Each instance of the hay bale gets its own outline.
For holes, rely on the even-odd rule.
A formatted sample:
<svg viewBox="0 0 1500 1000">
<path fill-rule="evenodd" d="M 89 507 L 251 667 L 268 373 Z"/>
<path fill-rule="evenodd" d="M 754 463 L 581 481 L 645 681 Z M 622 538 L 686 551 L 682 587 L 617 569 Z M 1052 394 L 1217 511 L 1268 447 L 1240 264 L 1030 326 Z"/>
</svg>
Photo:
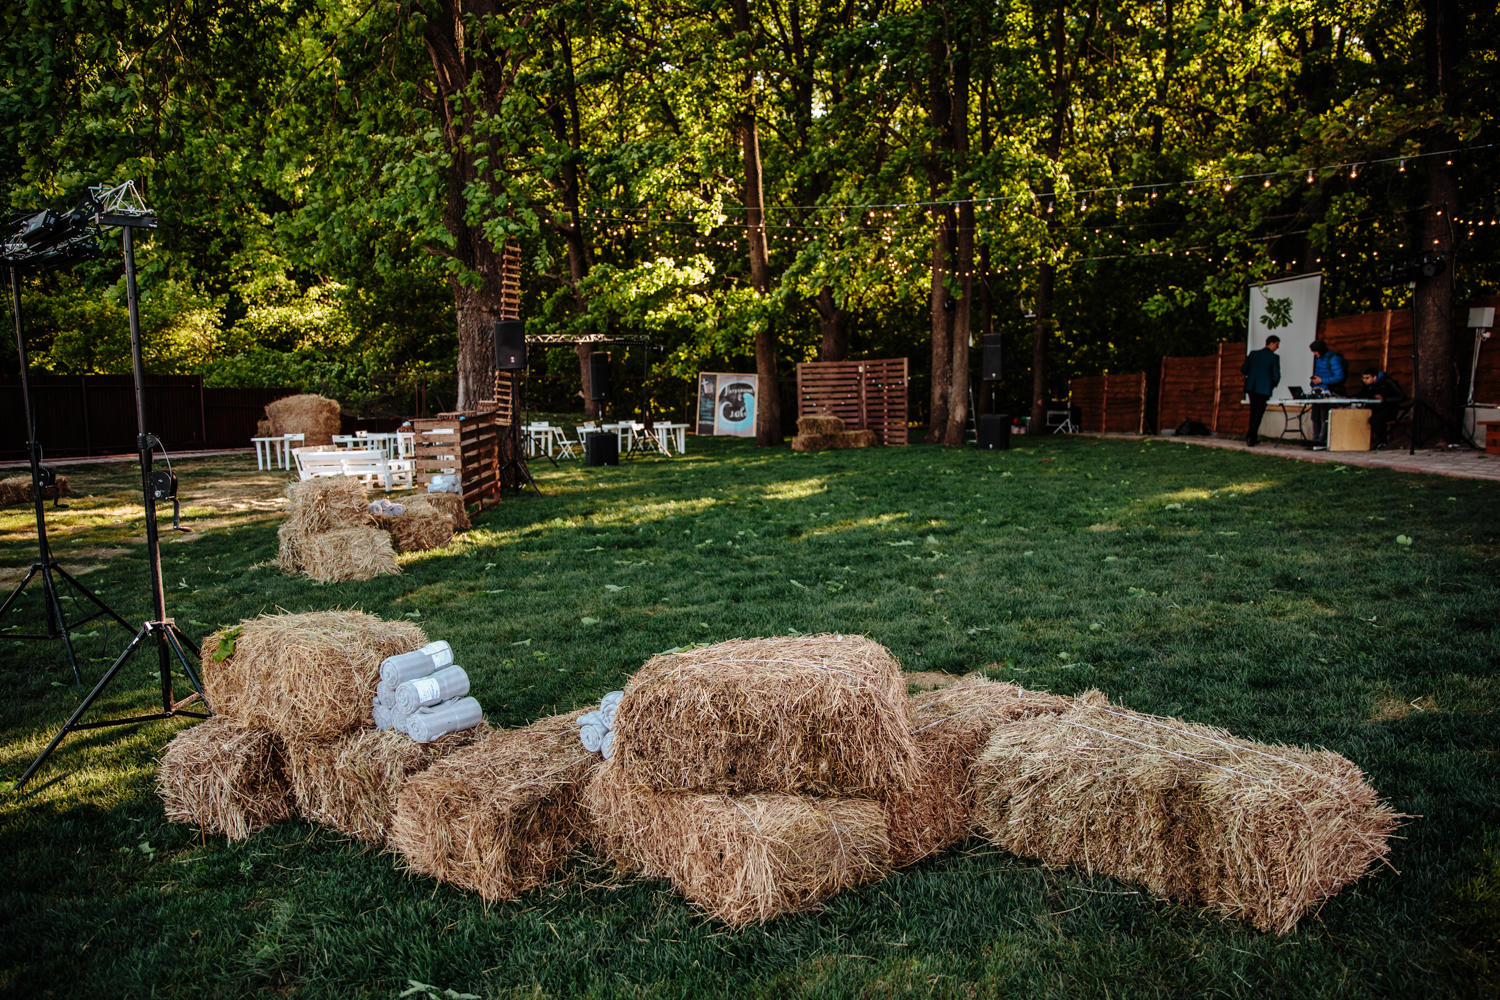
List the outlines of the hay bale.
<svg viewBox="0 0 1500 1000">
<path fill-rule="evenodd" d="M 792 438 L 791 447 L 793 451 L 814 451 L 835 450 L 841 447 L 840 442 L 840 435 L 810 435 L 798 434 Z"/>
<path fill-rule="evenodd" d="M 24 475 L 13 476 L 0 480 L 0 507 L 33 502 L 32 485 L 32 478 L 29 472 Z M 42 493 L 43 499 L 55 499 L 73 495 L 68 476 L 58 474 L 55 487 L 43 487 Z"/>
<path fill-rule="evenodd" d="M 966 838 L 971 831 L 974 790 L 970 777 L 973 764 L 997 726 L 1042 714 L 1059 714 L 1073 707 L 1073 699 L 1025 690 L 1009 683 L 993 682 L 979 676 L 967 676 L 941 688 L 912 697 L 908 702 L 914 739 L 921 753 L 921 770 L 914 788 L 883 798 L 890 839 L 890 863 L 893 868 L 903 867 L 940 852 Z"/>
<path fill-rule="evenodd" d="M 835 446 L 841 448 L 862 448 L 878 446 L 880 442 L 876 432 L 870 429 L 845 431 L 838 435 L 839 443 Z"/>
<path fill-rule="evenodd" d="M 600 768 L 583 795 L 595 829 L 595 847 L 629 871 L 665 880 L 713 917 L 733 926 L 764 922 L 786 913 L 812 910 L 837 892 L 884 877 L 888 870 L 888 847 L 885 820 L 880 803 L 866 799 L 819 798 L 782 794 L 732 796 L 691 792 L 662 793 L 630 785 L 614 761 Z"/>
<path fill-rule="evenodd" d="M 801 436 L 824 435 L 838 435 L 846 430 L 845 424 L 841 417 L 829 415 L 810 415 L 799 417 L 797 421 L 797 435 Z"/>
<path fill-rule="evenodd" d="M 203 680 L 207 699 L 216 713 L 244 726 L 265 726 L 288 740 L 319 740 L 373 724 L 372 705 L 383 659 L 420 648 L 428 642 L 421 628 L 409 622 L 387 621 L 359 611 L 327 611 L 298 614 L 265 615 L 241 622 L 236 630 L 221 630 L 206 637 L 202 645 Z M 232 640 L 232 652 L 220 661 L 214 655 Z"/>
<path fill-rule="evenodd" d="M 288 523 L 294 525 L 301 534 L 308 535 L 344 528 L 369 526 L 371 522 L 365 485 L 357 478 L 342 476 L 316 478 L 289 484 L 285 491 L 288 502 Z"/>
<path fill-rule="evenodd" d="M 348 735 L 315 741 L 288 741 L 287 758 L 292 795 L 298 812 L 305 818 L 374 844 L 384 844 L 388 837 L 397 797 L 406 780 L 452 752 L 471 744 L 491 731 L 483 722 L 479 727 L 449 734 L 431 743 L 419 744 L 400 732 L 362 729 Z"/>
<path fill-rule="evenodd" d="M 320 583 L 330 583 L 371 579 L 378 575 L 397 575 L 401 573 L 390 534 L 372 527 L 343 529 L 307 536 L 301 541 L 303 569 L 307 576 Z"/>
<path fill-rule="evenodd" d="M 264 438 L 274 436 L 273 425 L 269 419 L 263 418 L 257 421 L 256 431 L 254 436 Z"/>
<path fill-rule="evenodd" d="M 580 791 L 598 758 L 584 750 L 577 734 L 581 710 L 541 720 L 523 729 L 497 731 L 453 753 L 407 780 L 398 798 L 388 843 L 402 855 L 408 869 L 479 893 L 486 901 L 501 901 L 542 884 L 587 837 L 587 823 L 580 801 Z"/>
<path fill-rule="evenodd" d="M 429 493 L 421 495 L 422 500 L 448 514 L 452 522 L 453 529 L 455 533 L 467 531 L 471 528 L 471 523 L 462 495 L 453 493 Z"/>
<path fill-rule="evenodd" d="M 447 511 L 427 501 L 425 497 L 420 496 L 405 500 L 403 513 L 393 517 L 377 516 L 377 526 L 389 531 L 396 552 L 423 551 L 443 546 L 452 540 L 454 533 L 453 519 Z"/>
<path fill-rule="evenodd" d="M 332 445 L 332 437 L 341 431 L 341 410 L 337 401 L 315 394 L 304 394 L 282 398 L 266 405 L 265 412 L 271 427 L 271 436 L 299 433 L 305 435 L 304 446 Z"/>
<path fill-rule="evenodd" d="M 195 825 L 205 832 L 223 834 L 231 840 L 243 840 L 260 829 L 295 815 L 281 740 L 266 730 L 241 728 L 220 715 L 180 731 L 168 744 L 162 755 L 157 784 L 168 821 Z"/>
<path fill-rule="evenodd" d="M 1096 697 L 1059 716 L 1045 715 L 997 728 L 975 766 L 975 823 L 981 832 L 1003 848 L 1057 866 L 1073 864 L 1146 886 L 1153 894 L 1249 921 L 1263 931 L 1287 934 L 1305 912 L 1385 858 L 1398 817 L 1377 795 L 1354 764 L 1335 753 L 1248 742 L 1219 729 L 1130 712 Z"/>
<path fill-rule="evenodd" d="M 732 641 L 652 658 L 628 682 L 614 725 L 614 753 L 630 783 L 663 791 L 686 789 L 736 793 L 770 791 L 857 796 L 912 786 L 918 766 L 918 751 L 910 736 L 904 683 L 897 660 L 882 646 L 862 636 L 813 635 Z"/>
</svg>

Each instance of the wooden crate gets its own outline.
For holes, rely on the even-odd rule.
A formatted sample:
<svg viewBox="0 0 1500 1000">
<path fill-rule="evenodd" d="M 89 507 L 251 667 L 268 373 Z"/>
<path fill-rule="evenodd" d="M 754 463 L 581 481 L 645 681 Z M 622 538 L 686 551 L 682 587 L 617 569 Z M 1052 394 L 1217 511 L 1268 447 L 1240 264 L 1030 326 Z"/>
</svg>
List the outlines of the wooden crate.
<svg viewBox="0 0 1500 1000">
<path fill-rule="evenodd" d="M 849 430 L 869 429 L 875 431 L 883 445 L 904 445 L 908 443 L 908 358 L 843 362 L 807 362 L 797 364 L 798 416 L 828 415 L 841 417 Z"/>
<path fill-rule="evenodd" d="M 466 506 L 476 505 L 481 511 L 496 505 L 500 499 L 499 466 L 499 437 L 501 429 L 492 413 L 468 413 L 445 417 L 412 420 L 408 423 L 415 436 L 415 484 L 422 490 L 436 475 L 459 474 L 462 498 Z"/>
</svg>

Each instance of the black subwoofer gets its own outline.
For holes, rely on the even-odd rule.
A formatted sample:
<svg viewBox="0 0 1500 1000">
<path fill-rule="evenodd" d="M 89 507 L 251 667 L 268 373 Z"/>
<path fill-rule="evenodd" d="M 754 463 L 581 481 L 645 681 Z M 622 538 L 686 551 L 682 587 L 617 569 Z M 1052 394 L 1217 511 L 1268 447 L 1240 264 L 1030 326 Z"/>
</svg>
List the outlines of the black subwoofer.
<svg viewBox="0 0 1500 1000">
<path fill-rule="evenodd" d="M 1010 443 L 1011 417 L 1005 414 L 986 414 L 978 416 L 976 425 L 977 447 L 981 450 L 1008 450 Z"/>
<path fill-rule="evenodd" d="M 584 443 L 585 455 L 585 465 L 590 467 L 611 466 L 619 466 L 619 440 L 614 432 L 591 432 L 586 435 Z"/>
</svg>

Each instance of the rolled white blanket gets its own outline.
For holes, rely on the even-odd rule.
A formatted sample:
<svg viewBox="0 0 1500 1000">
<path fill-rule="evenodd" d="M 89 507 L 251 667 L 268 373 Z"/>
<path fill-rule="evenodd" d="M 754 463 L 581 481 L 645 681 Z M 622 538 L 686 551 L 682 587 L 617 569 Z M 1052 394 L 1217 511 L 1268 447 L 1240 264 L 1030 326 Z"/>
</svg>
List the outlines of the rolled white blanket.
<svg viewBox="0 0 1500 1000">
<path fill-rule="evenodd" d="M 477 726 L 482 719 L 482 710 L 477 700 L 471 697 L 465 697 L 418 710 L 406 718 L 406 732 L 415 742 L 428 743 L 448 734 Z"/>
<path fill-rule="evenodd" d="M 412 652 L 386 658 L 382 663 L 380 671 L 381 680 L 398 685 L 408 680 L 428 675 L 453 663 L 454 657 L 450 645 L 445 641 L 438 640 Z"/>
<path fill-rule="evenodd" d="M 584 748 L 591 753 L 599 752 L 603 742 L 609 731 L 605 726 L 599 724 L 581 726 L 580 731 L 580 739 Z"/>
<path fill-rule="evenodd" d="M 607 728 L 613 728 L 618 709 L 619 701 L 611 703 L 606 702 L 599 712 L 603 725 Z"/>
<path fill-rule="evenodd" d="M 395 708 L 408 715 L 421 708 L 463 697 L 469 693 L 470 685 L 466 672 L 460 667 L 451 666 L 424 677 L 419 677 L 402 683 L 396 690 Z"/>
<path fill-rule="evenodd" d="M 606 730 L 599 749 L 605 759 L 610 759 L 613 754 L 613 744 L 615 735 L 613 730 Z"/>
<path fill-rule="evenodd" d="M 374 722 L 377 729 L 382 730 L 388 730 L 394 728 L 391 710 L 384 705 L 378 697 L 373 703 L 372 710 Z"/>
<path fill-rule="evenodd" d="M 382 680 L 378 682 L 376 690 L 376 697 L 383 703 L 389 707 L 395 705 L 396 695 L 396 690 L 399 686 L 399 682 L 394 683 L 390 681 Z"/>
</svg>

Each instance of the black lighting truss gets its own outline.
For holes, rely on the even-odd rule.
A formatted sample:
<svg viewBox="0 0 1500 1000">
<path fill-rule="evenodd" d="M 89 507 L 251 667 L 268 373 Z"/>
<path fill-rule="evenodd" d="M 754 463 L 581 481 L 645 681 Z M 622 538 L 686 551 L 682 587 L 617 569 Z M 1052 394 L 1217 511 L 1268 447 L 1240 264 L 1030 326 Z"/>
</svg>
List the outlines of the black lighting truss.
<svg viewBox="0 0 1500 1000">
<path fill-rule="evenodd" d="M 153 472 L 153 454 L 162 442 L 147 431 L 133 233 L 136 228 L 156 229 L 155 214 L 146 207 L 132 181 L 114 187 L 92 186 L 72 211 L 60 214 L 48 211 L 12 215 L 0 252 L 11 273 L 12 296 L 27 418 L 41 558 L 26 579 L 41 573 L 50 596 L 49 625 L 56 593 L 47 568 L 54 569 L 96 603 L 103 613 L 108 613 L 128 629 L 128 624 L 54 564 L 47 545 L 41 501 L 40 447 L 35 440 L 35 415 L 31 407 L 20 312 L 19 275 L 65 266 L 98 256 L 103 229 L 121 228 L 123 247 L 137 423 L 153 613 L 14 787 L 22 788 L 69 733 L 181 716 L 207 718 L 208 714 L 184 709 L 198 697 L 208 704 L 185 650 L 202 659 L 198 647 L 167 617 L 156 516 L 156 501 L 176 499 L 176 477 L 169 472 Z M 123 718 L 86 722 L 80 721 L 126 663 L 149 639 L 155 642 L 160 680 L 161 712 Z M 194 692 L 180 701 L 174 700 L 172 657 L 179 661 Z M 72 654 L 65 623 L 59 629 Z M 5 611 L 15 599 L 15 593 L 0 609 Z"/>
</svg>

